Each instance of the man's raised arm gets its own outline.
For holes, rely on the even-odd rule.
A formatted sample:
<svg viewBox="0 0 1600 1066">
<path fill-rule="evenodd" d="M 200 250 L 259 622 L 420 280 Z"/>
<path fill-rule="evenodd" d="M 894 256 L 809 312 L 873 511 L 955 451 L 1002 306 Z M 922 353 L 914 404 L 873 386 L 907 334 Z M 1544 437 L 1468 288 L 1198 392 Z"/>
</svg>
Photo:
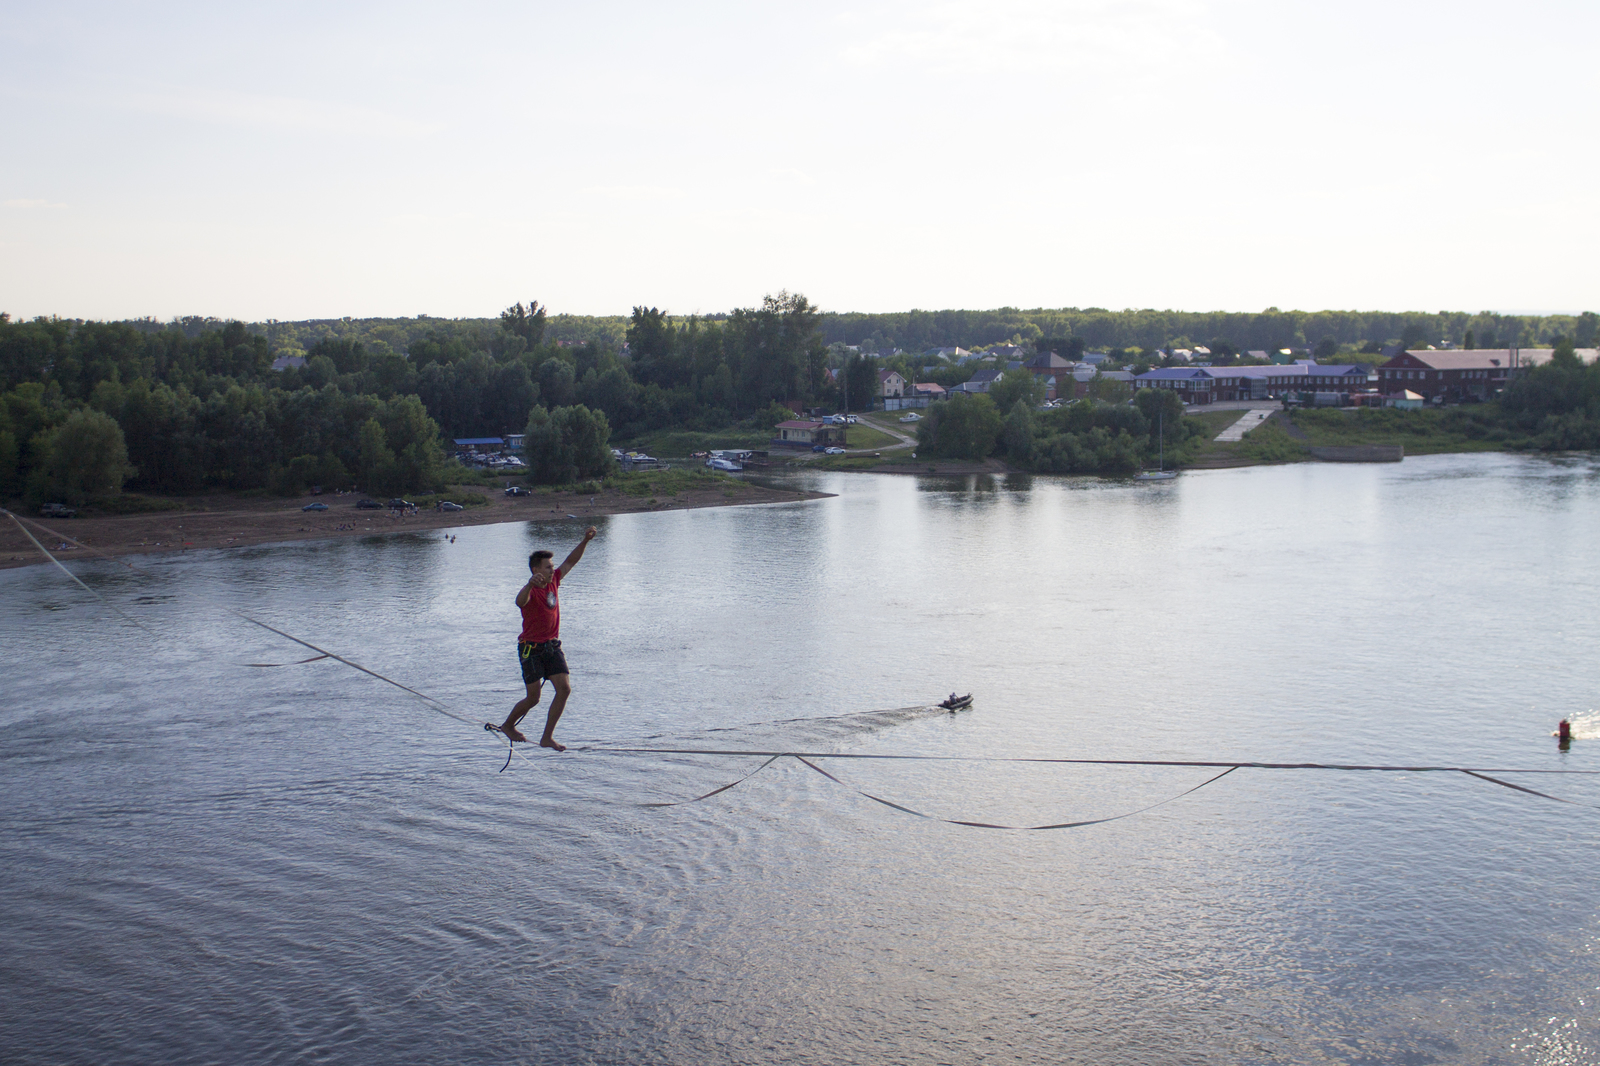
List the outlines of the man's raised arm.
<svg viewBox="0 0 1600 1066">
<path fill-rule="evenodd" d="M 559 570 L 563 579 L 580 560 L 588 543 L 597 535 L 597 527 L 590 526 L 585 531 L 582 539 L 560 566 Z"/>
</svg>

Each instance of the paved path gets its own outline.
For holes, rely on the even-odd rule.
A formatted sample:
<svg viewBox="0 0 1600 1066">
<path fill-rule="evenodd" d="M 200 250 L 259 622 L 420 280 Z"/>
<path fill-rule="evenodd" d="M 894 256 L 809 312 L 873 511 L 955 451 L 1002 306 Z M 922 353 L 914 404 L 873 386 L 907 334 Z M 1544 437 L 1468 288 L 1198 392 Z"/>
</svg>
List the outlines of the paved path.
<svg viewBox="0 0 1600 1066">
<path fill-rule="evenodd" d="M 1273 412 L 1279 409 L 1279 404 L 1268 407 L 1259 407 L 1250 409 L 1239 419 L 1214 438 L 1216 442 L 1240 442 L 1245 434 L 1261 425 Z"/>
</svg>

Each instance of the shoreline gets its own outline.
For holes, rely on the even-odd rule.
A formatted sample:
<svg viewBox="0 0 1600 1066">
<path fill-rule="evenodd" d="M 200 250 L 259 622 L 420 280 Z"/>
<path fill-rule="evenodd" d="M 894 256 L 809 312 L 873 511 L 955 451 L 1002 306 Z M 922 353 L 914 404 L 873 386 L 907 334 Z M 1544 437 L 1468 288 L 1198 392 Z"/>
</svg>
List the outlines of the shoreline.
<svg viewBox="0 0 1600 1066">
<path fill-rule="evenodd" d="M 136 514 L 43 519 L 19 507 L 9 508 L 28 523 L 28 530 L 57 558 L 96 557 L 95 550 L 112 556 L 207 550 L 517 522 L 559 519 L 573 516 L 580 520 L 626 514 L 817 500 L 832 497 L 833 493 L 778 489 L 732 480 L 662 498 L 635 497 L 611 489 L 592 495 L 569 491 L 535 492 L 529 496 L 511 497 L 489 490 L 490 503 L 455 512 L 423 510 L 412 516 L 354 508 L 359 495 L 351 493 L 295 498 L 240 498 L 223 495 L 182 498 L 178 509 Z M 13 521 L 0 517 L 0 570 L 50 564 Z M 48 535 L 47 529 L 81 542 L 95 551 L 80 549 Z M 300 509 L 309 501 L 328 503 L 327 512 L 305 512 Z M 478 486 L 463 486 L 469 491 L 484 491 Z"/>
</svg>

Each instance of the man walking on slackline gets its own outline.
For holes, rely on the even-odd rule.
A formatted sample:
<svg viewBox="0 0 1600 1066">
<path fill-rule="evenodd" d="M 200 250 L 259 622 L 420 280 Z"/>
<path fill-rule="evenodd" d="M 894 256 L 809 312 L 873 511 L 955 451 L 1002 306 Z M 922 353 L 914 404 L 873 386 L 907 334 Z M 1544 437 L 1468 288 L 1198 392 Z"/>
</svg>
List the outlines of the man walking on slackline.
<svg viewBox="0 0 1600 1066">
<path fill-rule="evenodd" d="M 534 551 L 529 558 L 531 577 L 514 599 L 522 614 L 523 624 L 517 648 L 527 695 L 515 704 L 500 730 L 513 742 L 525 742 L 528 738 L 516 728 L 517 724 L 539 701 L 543 680 L 549 679 L 555 693 L 550 706 L 540 746 L 564 752 L 565 747 L 554 740 L 554 730 L 562 714 L 571 691 L 568 668 L 559 640 L 559 584 L 581 558 L 587 545 L 598 533 L 593 525 L 586 529 L 580 542 L 557 569 L 552 565 L 553 553 L 545 550 Z"/>
</svg>

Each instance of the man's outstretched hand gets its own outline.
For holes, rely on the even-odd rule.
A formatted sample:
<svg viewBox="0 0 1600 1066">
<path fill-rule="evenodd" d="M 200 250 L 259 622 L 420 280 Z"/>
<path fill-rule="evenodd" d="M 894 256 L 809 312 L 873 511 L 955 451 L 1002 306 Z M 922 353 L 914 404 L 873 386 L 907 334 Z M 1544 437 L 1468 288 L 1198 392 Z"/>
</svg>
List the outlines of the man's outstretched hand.
<svg viewBox="0 0 1600 1066">
<path fill-rule="evenodd" d="M 593 526 L 589 526 L 585 531 L 583 535 L 583 541 L 586 543 L 594 539 L 597 534 L 597 528 Z"/>
</svg>

